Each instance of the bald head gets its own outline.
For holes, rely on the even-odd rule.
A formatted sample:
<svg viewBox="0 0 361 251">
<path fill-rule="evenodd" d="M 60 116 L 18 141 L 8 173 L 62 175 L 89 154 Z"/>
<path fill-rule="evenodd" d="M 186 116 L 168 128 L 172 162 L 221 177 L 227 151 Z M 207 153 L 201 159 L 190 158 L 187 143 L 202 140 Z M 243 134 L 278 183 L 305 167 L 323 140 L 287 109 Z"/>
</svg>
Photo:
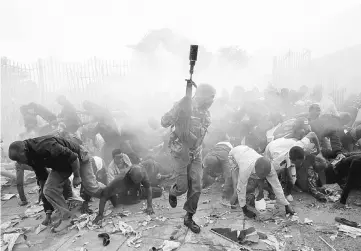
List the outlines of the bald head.
<svg viewBox="0 0 361 251">
<path fill-rule="evenodd" d="M 25 153 L 25 143 L 22 141 L 16 141 L 12 143 L 11 143 L 9 147 L 9 150 L 8 155 L 11 160 L 21 163 L 25 164 L 27 160 Z"/>
<path fill-rule="evenodd" d="M 196 90 L 195 97 L 194 97 L 198 107 L 202 109 L 209 109 L 213 103 L 216 93 L 216 89 L 212 86 L 208 84 L 200 84 L 197 88 Z"/>
<path fill-rule="evenodd" d="M 263 179 L 265 178 L 270 174 L 271 170 L 271 164 L 270 160 L 265 157 L 261 157 L 256 161 L 255 166 L 256 175 L 261 179 Z"/>
<path fill-rule="evenodd" d="M 200 97 L 214 97 L 216 93 L 216 90 L 212 85 L 208 84 L 199 84 L 196 90 L 195 96 Z"/>
<path fill-rule="evenodd" d="M 130 174 L 131 180 L 136 184 L 137 184 L 141 183 L 144 177 L 143 176 L 142 167 L 139 165 L 132 165 L 131 167 Z"/>
</svg>

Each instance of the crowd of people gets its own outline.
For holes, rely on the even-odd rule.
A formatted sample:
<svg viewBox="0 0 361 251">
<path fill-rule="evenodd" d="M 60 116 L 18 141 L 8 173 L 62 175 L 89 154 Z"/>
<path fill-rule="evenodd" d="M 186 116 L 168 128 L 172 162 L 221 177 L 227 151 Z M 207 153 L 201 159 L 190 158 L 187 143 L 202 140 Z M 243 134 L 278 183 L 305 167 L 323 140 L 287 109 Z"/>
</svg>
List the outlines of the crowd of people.
<svg viewBox="0 0 361 251">
<path fill-rule="evenodd" d="M 200 226 L 193 221 L 202 189 L 212 184 L 216 179 L 222 181 L 222 199 L 228 200 L 232 208 L 240 207 L 247 217 L 254 218 L 257 214 L 249 208 L 267 196 L 285 206 L 285 214 L 294 214 L 296 210 L 291 205 L 294 191 L 308 192 L 321 202 L 327 202 L 327 191 L 323 185 L 337 183 L 343 188 L 341 199 L 334 206 L 338 208 L 345 206 L 350 191 L 360 186 L 361 166 L 360 140 L 361 136 L 361 95 L 351 98 L 337 109 L 331 98 L 319 87 L 311 91 L 304 86 L 297 90 L 268 88 L 262 93 L 255 89 L 246 92 L 241 86 L 235 87 L 231 96 L 224 94 L 216 98 L 216 89 L 208 84 L 199 84 L 191 101 L 185 97 L 177 102 L 160 119 L 150 118 L 146 129 L 142 130 L 119 125 L 113 113 L 107 109 L 90 101 L 83 101 L 81 112 L 64 96 L 60 96 L 56 102 L 63 108 L 58 116 L 41 104 L 31 103 L 19 107 L 24 120 L 25 131 L 19 135 L 19 140 L 10 144 L 8 158 L 16 162 L 17 187 L 22 207 L 28 204 L 24 191 L 24 170 L 34 171 L 39 185 L 39 200 L 42 200 L 46 217 L 42 224 L 51 225 L 58 231 L 69 225 L 74 215 L 66 202 L 73 196 L 72 187 L 80 187 L 80 194 L 83 200 L 81 213 L 92 213 L 88 205 L 92 197 L 99 199 L 99 211 L 93 223 L 98 223 L 102 220 L 105 206 L 109 199 L 112 205 L 137 203 L 143 199 L 147 201 L 146 213 L 153 214 L 152 199 L 162 196 L 162 180 L 175 180 L 169 191 L 169 203 L 172 208 L 177 207 L 177 197 L 187 193 L 183 208 L 186 212 L 184 223 L 193 233 L 200 233 Z M 61 214 L 60 220 L 52 222 L 52 214 L 55 209 Z M 39 125 L 39 116 L 46 122 Z"/>
</svg>

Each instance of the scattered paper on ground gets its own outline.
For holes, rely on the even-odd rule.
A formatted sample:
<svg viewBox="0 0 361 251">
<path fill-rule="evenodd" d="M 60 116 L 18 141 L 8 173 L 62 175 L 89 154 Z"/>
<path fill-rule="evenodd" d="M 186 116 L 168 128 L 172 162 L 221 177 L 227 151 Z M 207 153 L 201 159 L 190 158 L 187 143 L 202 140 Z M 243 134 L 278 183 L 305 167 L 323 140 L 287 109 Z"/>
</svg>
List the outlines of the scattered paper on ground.
<svg viewBox="0 0 361 251">
<path fill-rule="evenodd" d="M 16 194 L 4 194 L 3 196 L 2 194 L 1 200 L 4 201 L 10 200 L 12 198 L 16 196 Z"/>
<path fill-rule="evenodd" d="M 13 227 L 19 223 L 19 221 L 8 221 L 1 224 L 1 230 L 2 232 L 7 229 L 11 227 Z"/>
<path fill-rule="evenodd" d="M 38 234 L 43 231 L 43 230 L 47 228 L 48 227 L 42 224 L 39 224 L 39 225 L 36 229 L 35 233 Z"/>
<path fill-rule="evenodd" d="M 304 224 L 312 225 L 313 222 L 314 221 L 307 218 L 305 218 L 304 220 Z"/>
<path fill-rule="evenodd" d="M 78 228 L 79 231 L 86 227 L 90 230 L 94 230 L 95 229 L 100 228 L 100 226 L 92 223 L 92 222 L 95 218 L 96 217 L 96 213 L 95 213 L 91 215 L 85 214 L 80 215 L 78 218 L 73 220 L 74 225 L 69 229 Z"/>
<path fill-rule="evenodd" d="M 7 247 L 7 249 L 8 251 L 12 251 L 13 248 L 17 240 L 21 234 L 19 233 L 12 233 L 8 234 L 4 234 L 3 236 L 3 240 L 5 245 L 5 248 L 2 250 L 6 250 Z"/>
<path fill-rule="evenodd" d="M 157 250 L 168 251 L 176 250 L 176 249 L 180 247 L 180 243 L 178 242 L 165 240 L 161 246 L 157 248 Z"/>
<path fill-rule="evenodd" d="M 43 206 L 39 205 L 34 205 L 30 207 L 31 208 L 26 209 L 25 214 L 25 216 L 29 217 L 37 215 L 39 212 L 43 211 Z"/>
</svg>

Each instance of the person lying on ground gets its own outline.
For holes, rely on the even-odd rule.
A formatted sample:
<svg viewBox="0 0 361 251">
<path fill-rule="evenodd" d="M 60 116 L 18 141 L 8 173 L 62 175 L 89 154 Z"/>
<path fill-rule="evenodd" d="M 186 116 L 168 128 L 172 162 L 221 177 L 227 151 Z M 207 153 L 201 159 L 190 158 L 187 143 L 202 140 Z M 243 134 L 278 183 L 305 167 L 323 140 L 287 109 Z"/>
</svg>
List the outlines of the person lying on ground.
<svg viewBox="0 0 361 251">
<path fill-rule="evenodd" d="M 361 153 L 342 159 L 334 166 L 330 164 L 326 170 L 326 175 L 327 183 L 338 183 L 342 188 L 342 180 L 346 177 L 346 183 L 343 187 L 341 198 L 339 203 L 335 204 L 334 208 L 344 208 L 346 204 L 349 194 L 351 190 L 356 188 L 361 185 Z"/>
<path fill-rule="evenodd" d="M 297 170 L 297 177 L 296 186 L 300 188 L 304 192 L 308 192 L 320 202 L 327 202 L 326 192 L 323 186 L 326 184 L 326 177 L 324 171 L 327 166 L 327 162 L 323 157 L 319 156 L 315 156 L 304 151 L 301 147 L 296 146 L 291 148 L 289 154 L 291 162 L 294 164 Z"/>
<path fill-rule="evenodd" d="M 234 148 L 229 152 L 231 168 L 239 170 L 237 186 L 237 192 L 238 200 L 239 204 L 243 211 L 246 216 L 252 218 L 256 216 L 254 213 L 247 209 L 246 202 L 246 190 L 248 181 L 250 177 L 257 179 L 266 179 L 271 185 L 276 197 L 281 204 L 285 206 L 286 214 L 295 214 L 290 204 L 285 197 L 283 192 L 282 187 L 278 179 L 277 174 L 270 160 L 257 153 L 256 151 L 247 146 L 242 146 L 242 145 Z M 233 196 L 231 202 L 233 205 L 236 200 Z"/>
<path fill-rule="evenodd" d="M 81 153 L 80 146 L 63 138 L 51 136 L 44 136 L 23 141 L 14 141 L 9 147 L 9 158 L 14 161 L 16 161 L 20 164 L 25 164 L 31 166 L 35 173 L 41 189 L 45 212 L 52 212 L 55 207 L 61 213 L 61 218 L 55 225 L 56 227 L 60 226 L 63 221 L 67 222 L 74 215 L 69 211 L 68 206 L 63 196 L 64 185 L 72 174 L 74 175 L 73 182 L 73 186 L 77 187 L 82 181 L 80 177 L 79 170 L 80 165 L 86 164 L 86 161 Z M 52 220 L 47 217 L 48 221 L 43 223 L 48 224 Z M 51 168 L 49 175 L 46 168 Z"/>
<path fill-rule="evenodd" d="M 204 188 L 212 183 L 212 178 L 217 178 L 217 173 L 221 172 L 225 181 L 225 185 L 224 183 L 222 198 L 229 198 L 233 194 L 232 187 L 232 180 L 228 157 L 229 153 L 233 147 L 230 142 L 224 141 L 226 142 L 219 142 L 212 148 L 210 150 L 204 158 L 203 161 L 203 188 Z"/>
<path fill-rule="evenodd" d="M 162 192 L 161 188 L 157 188 L 151 187 L 148 176 L 144 168 L 138 165 L 133 165 L 127 168 L 127 172 L 123 175 L 118 176 L 109 184 L 103 189 L 100 195 L 99 212 L 93 222 L 97 224 L 101 220 L 103 219 L 104 209 L 106 203 L 109 199 L 114 207 L 119 203 L 116 202 L 124 200 L 135 202 L 133 201 L 138 202 L 139 199 L 147 199 L 147 207 L 144 211 L 148 214 L 153 214 L 152 198 L 160 197 Z"/>
</svg>

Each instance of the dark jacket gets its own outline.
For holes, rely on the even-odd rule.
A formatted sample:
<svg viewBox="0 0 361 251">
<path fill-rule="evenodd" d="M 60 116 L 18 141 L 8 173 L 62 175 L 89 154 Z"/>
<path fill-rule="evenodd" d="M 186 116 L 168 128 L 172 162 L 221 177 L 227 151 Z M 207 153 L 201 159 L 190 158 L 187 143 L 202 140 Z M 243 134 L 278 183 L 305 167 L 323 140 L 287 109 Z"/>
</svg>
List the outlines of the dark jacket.
<svg viewBox="0 0 361 251">
<path fill-rule="evenodd" d="M 33 168 L 38 180 L 46 181 L 47 177 L 47 172 L 46 168 L 49 168 L 55 171 L 62 172 L 67 172 L 71 173 L 72 171 L 71 163 L 73 163 L 78 157 L 81 162 L 81 149 L 80 145 L 65 139 L 61 137 L 51 136 L 44 136 L 42 137 L 30 139 L 24 141 L 26 148 L 26 154 L 28 161 L 27 165 L 31 166 Z"/>
<path fill-rule="evenodd" d="M 338 154 L 342 152 L 342 146 L 340 137 L 342 132 L 343 132 L 343 127 L 341 122 L 339 118 L 335 116 L 331 115 L 321 115 L 320 117 L 315 120 L 311 121 L 310 122 L 311 128 L 313 132 L 315 132 L 320 141 L 321 145 L 325 138 L 327 136 L 330 140 L 332 151 L 330 152 L 323 152 L 323 155 L 327 158 L 335 158 Z"/>
</svg>

